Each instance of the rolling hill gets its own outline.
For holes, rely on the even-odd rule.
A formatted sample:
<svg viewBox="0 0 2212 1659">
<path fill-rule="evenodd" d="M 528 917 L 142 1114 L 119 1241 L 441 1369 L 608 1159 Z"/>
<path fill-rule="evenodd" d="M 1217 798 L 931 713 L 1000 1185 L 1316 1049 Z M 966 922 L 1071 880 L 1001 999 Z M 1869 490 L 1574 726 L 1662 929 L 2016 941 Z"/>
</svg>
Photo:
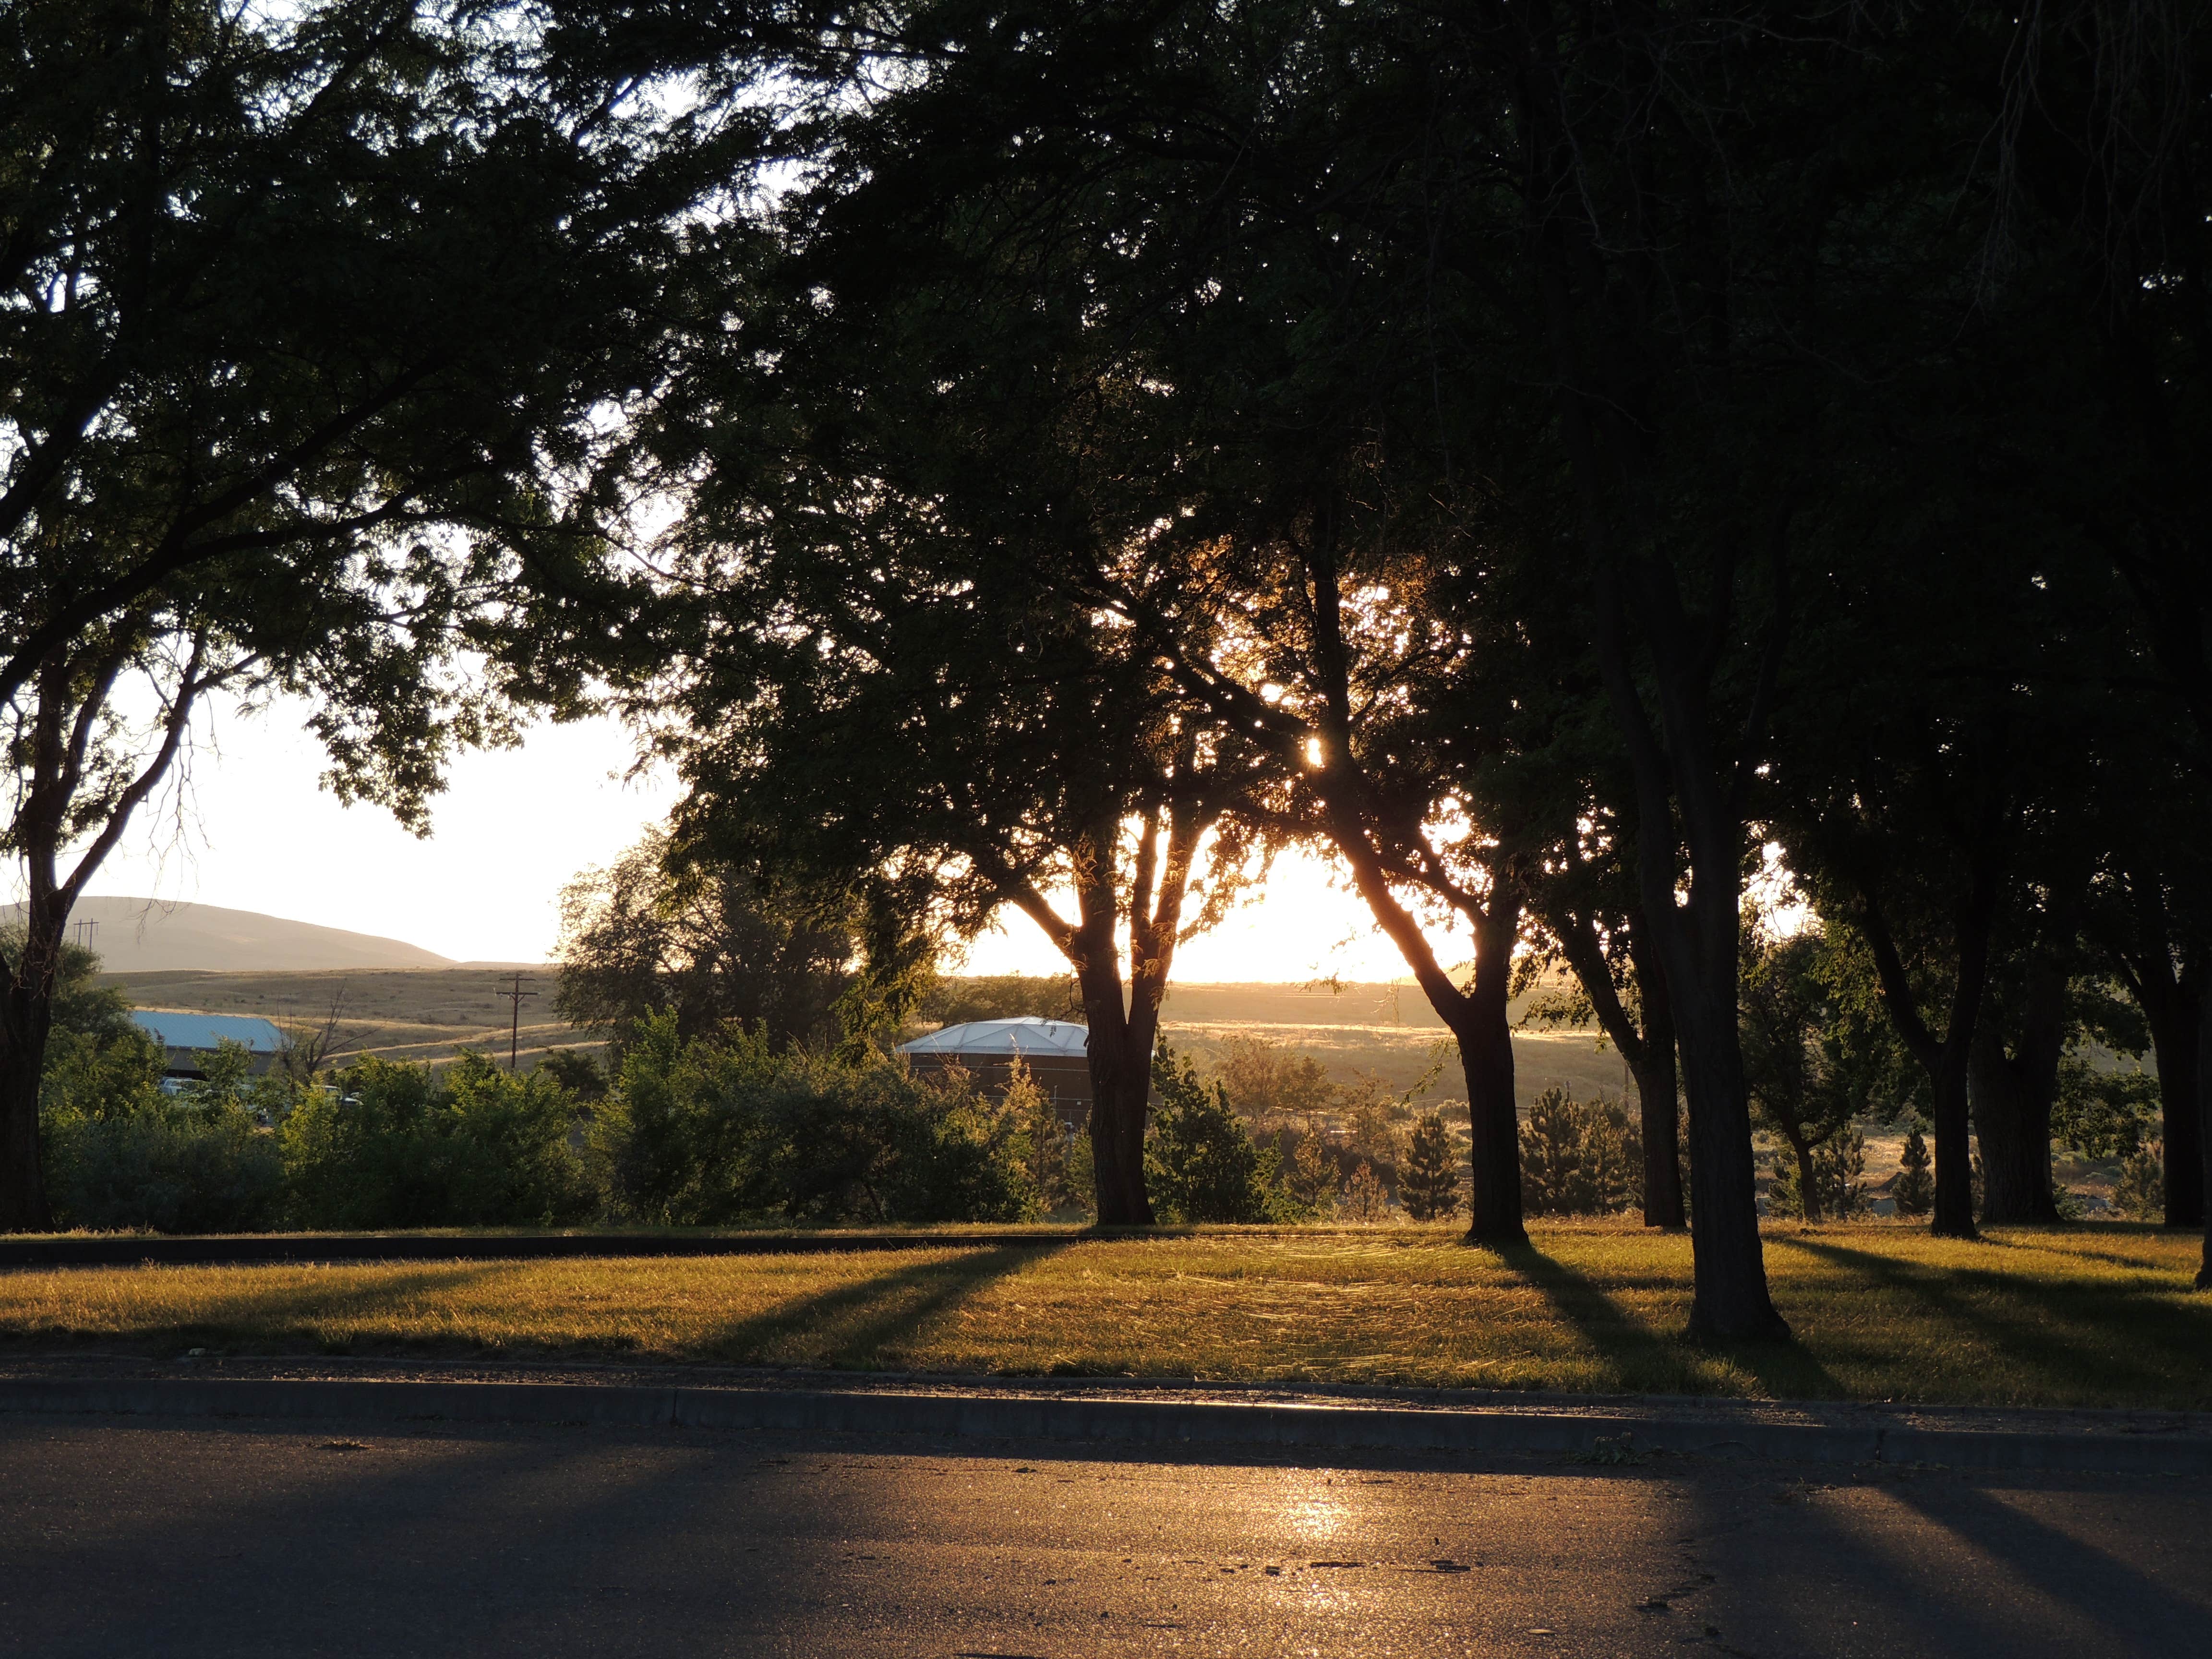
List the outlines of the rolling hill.
<svg viewBox="0 0 2212 1659">
<path fill-rule="evenodd" d="M 91 922 L 85 941 L 99 952 L 104 969 L 113 974 L 176 971 L 254 972 L 375 969 L 441 969 L 456 966 L 451 960 L 405 942 L 246 911 L 191 902 L 167 903 L 138 897 L 89 896 L 79 901 L 72 915 L 71 939 L 81 938 L 76 924 Z M 21 921 L 21 905 L 0 906 L 0 923 Z"/>
</svg>

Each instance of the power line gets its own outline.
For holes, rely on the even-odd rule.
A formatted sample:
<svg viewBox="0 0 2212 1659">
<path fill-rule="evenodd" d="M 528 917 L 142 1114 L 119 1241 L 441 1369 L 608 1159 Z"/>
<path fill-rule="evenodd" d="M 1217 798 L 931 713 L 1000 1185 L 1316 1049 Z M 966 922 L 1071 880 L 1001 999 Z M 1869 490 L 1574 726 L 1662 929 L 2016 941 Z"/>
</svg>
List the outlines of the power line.
<svg viewBox="0 0 2212 1659">
<path fill-rule="evenodd" d="M 513 981 L 512 988 L 502 987 L 498 988 L 495 994 L 509 999 L 511 1003 L 511 1021 L 509 1070 L 511 1074 L 515 1072 L 519 1037 L 519 1017 L 520 1001 L 526 998 L 534 998 L 538 994 L 536 991 L 522 989 L 522 975 L 517 973 L 510 976 Z"/>
</svg>

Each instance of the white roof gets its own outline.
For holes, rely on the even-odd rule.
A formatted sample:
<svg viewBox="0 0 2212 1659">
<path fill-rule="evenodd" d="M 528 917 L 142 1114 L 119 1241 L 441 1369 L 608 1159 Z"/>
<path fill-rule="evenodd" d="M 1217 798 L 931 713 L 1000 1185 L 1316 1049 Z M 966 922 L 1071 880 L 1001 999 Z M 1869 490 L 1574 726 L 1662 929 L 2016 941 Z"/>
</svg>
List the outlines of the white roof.
<svg viewBox="0 0 2212 1659">
<path fill-rule="evenodd" d="M 255 1054 L 278 1053 L 289 1046 L 281 1030 L 270 1021 L 257 1017 L 221 1016 L 185 1012 L 133 1010 L 129 1017 L 158 1042 L 172 1049 L 215 1051 L 224 1040 L 239 1042 Z"/>
<path fill-rule="evenodd" d="M 902 1045 L 899 1051 L 911 1054 L 945 1054 L 1083 1058 L 1087 1053 L 1087 1029 L 1083 1025 L 1068 1022 L 1025 1017 L 968 1023 L 944 1028 L 936 1032 Z"/>
</svg>

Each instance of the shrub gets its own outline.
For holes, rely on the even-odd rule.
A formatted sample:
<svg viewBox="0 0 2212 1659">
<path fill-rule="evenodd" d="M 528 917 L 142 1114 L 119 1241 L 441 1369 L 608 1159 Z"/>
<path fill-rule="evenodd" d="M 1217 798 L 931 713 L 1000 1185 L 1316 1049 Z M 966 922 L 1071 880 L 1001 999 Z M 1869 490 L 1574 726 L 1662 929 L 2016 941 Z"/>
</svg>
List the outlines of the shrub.
<svg viewBox="0 0 2212 1659">
<path fill-rule="evenodd" d="M 451 1225 L 558 1225 L 587 1218 L 599 1206 L 597 1194 L 570 1138 L 575 1103 L 550 1073 L 507 1074 L 480 1054 L 465 1054 L 441 1085 L 428 1068 L 365 1059 L 341 1073 L 336 1088 L 315 1091 L 287 1116 L 280 1132 L 288 1168 L 290 1214 L 296 1225 L 342 1230 Z"/>
<path fill-rule="evenodd" d="M 1400 1184 L 1400 1197 L 1408 1216 L 1416 1222 L 1448 1219 L 1456 1213 L 1460 1204 L 1460 1184 L 1455 1151 L 1440 1112 L 1429 1112 L 1419 1120 L 1412 1136 Z"/>
<path fill-rule="evenodd" d="M 1343 1190 L 1340 1212 L 1348 1220 L 1366 1224 L 1386 1220 L 1390 1207 L 1388 1192 L 1369 1162 L 1361 1160 Z"/>
<path fill-rule="evenodd" d="M 1820 1217 L 1826 1220 L 1845 1219 L 1867 1213 L 1869 1206 L 1864 1181 L 1865 1145 L 1863 1134 L 1845 1126 L 1809 1150 Z M 1802 1217 L 1807 1212 L 1802 1189 L 1802 1172 L 1794 1153 L 1786 1147 L 1775 1154 L 1774 1176 L 1767 1194 L 1768 1211 L 1774 1215 Z"/>
<path fill-rule="evenodd" d="M 1603 1097 L 1588 1103 L 1573 1101 L 1557 1085 L 1540 1094 L 1519 1133 L 1524 1205 L 1536 1214 L 1605 1214 L 1631 1207 L 1641 1202 L 1642 1152 L 1640 1135 L 1622 1103 Z"/>
<path fill-rule="evenodd" d="M 2136 1152 L 2123 1162 L 2111 1201 L 2112 1212 L 2118 1216 L 2147 1220 L 2159 1220 L 2164 1218 L 2165 1202 L 2161 1148 L 2154 1143 Z"/>
<path fill-rule="evenodd" d="M 1161 1096 L 1146 1140 L 1146 1171 L 1148 1191 L 1161 1219 L 1189 1223 L 1257 1223 L 1289 1218 L 1293 1209 L 1281 1187 L 1277 1154 L 1255 1144 L 1220 1085 L 1204 1085 L 1188 1060 L 1179 1064 L 1173 1050 L 1163 1042 L 1153 1061 L 1153 1077 Z"/>
<path fill-rule="evenodd" d="M 210 1065 L 210 1078 L 173 1097 L 162 1091 L 163 1051 L 135 1027 L 57 1032 L 52 1041 L 41 1087 L 41 1131 L 49 1196 L 62 1225 L 97 1229 L 146 1229 L 167 1232 L 255 1231 L 275 1225 L 281 1208 L 284 1180 L 281 1155 L 272 1138 L 258 1129 L 255 1116 L 268 1088 L 248 1075 L 250 1060 L 242 1048 L 228 1044 Z"/>
<path fill-rule="evenodd" d="M 676 1224 L 729 1224 L 773 1218 L 823 1223 L 840 1221 L 1021 1220 L 1037 1212 L 1037 1194 L 1029 1171 L 1028 1127 L 1014 1111 L 984 1097 L 962 1073 L 927 1080 L 880 1054 L 852 1061 L 799 1051 L 773 1053 L 764 1035 L 733 1030 L 687 1042 L 665 1013 L 640 1022 L 625 1056 L 617 1097 L 595 1124 L 592 1140 L 623 1200 L 641 1218 Z"/>
<path fill-rule="evenodd" d="M 272 1138 L 237 1107 L 205 1107 L 158 1100 L 140 1109 L 96 1116 L 73 1113 L 49 1123 L 46 1141 L 48 1191 L 58 1220 L 65 1226 L 100 1229 L 149 1229 L 167 1233 L 263 1231 L 276 1224 L 284 1197 L 283 1157 Z"/>
</svg>

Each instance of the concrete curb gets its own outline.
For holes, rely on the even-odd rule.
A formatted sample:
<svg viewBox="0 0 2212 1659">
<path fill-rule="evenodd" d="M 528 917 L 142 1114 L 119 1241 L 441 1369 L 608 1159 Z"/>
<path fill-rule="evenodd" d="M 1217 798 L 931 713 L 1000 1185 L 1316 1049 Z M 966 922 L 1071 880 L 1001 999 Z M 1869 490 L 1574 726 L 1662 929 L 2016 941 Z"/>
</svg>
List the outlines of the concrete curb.
<svg viewBox="0 0 2212 1659">
<path fill-rule="evenodd" d="M 1553 1454 L 1615 1463 L 1643 1452 L 1830 1463 L 1935 1465 L 1981 1471 L 2212 1475 L 2212 1438 L 1924 1430 L 1899 1427 L 1723 1423 L 1586 1415 L 1278 1404 L 553 1383 L 325 1380 L 72 1379 L 0 1379 L 0 1413 L 332 1420 L 545 1423 L 1043 1440 L 1139 1447 L 1254 1446 L 1298 1450 Z"/>
<path fill-rule="evenodd" d="M 629 1257 L 701 1257 L 939 1249 L 1054 1248 L 1102 1234 L 1049 1234 L 1011 1231 L 966 1231 L 957 1233 L 902 1232 L 702 1236 L 639 1236 L 618 1234 L 476 1235 L 362 1234 L 330 1236 L 106 1237 L 73 1238 L 0 1238 L 0 1268 L 161 1265 L 216 1265 Z"/>
</svg>

